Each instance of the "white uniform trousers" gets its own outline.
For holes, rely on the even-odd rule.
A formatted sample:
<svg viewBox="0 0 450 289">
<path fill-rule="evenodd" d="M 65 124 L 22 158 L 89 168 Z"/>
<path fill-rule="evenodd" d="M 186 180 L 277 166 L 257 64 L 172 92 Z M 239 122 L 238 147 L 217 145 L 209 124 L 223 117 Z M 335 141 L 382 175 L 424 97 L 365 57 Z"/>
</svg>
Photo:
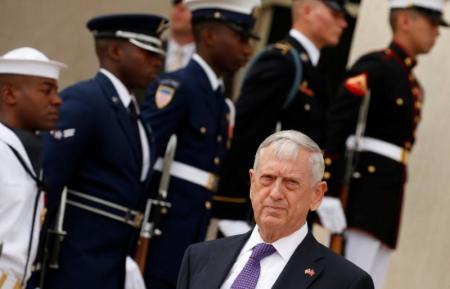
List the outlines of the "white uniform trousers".
<svg viewBox="0 0 450 289">
<path fill-rule="evenodd" d="M 370 274 L 374 282 L 375 289 L 382 289 L 388 268 L 391 255 L 393 250 L 382 243 L 379 240 L 364 232 L 352 229 L 348 229 L 345 234 L 346 238 L 345 253 L 346 258 Z"/>
</svg>

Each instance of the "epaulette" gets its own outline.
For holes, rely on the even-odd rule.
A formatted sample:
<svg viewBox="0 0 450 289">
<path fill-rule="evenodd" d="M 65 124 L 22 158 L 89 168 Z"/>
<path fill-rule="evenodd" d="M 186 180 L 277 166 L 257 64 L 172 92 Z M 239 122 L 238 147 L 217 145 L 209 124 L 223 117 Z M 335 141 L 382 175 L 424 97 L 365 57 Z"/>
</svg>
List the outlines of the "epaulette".
<svg viewBox="0 0 450 289">
<path fill-rule="evenodd" d="M 290 43 L 282 41 L 275 43 L 274 46 L 275 49 L 279 49 L 283 55 L 287 55 L 289 51 L 292 47 L 292 45 Z"/>
</svg>

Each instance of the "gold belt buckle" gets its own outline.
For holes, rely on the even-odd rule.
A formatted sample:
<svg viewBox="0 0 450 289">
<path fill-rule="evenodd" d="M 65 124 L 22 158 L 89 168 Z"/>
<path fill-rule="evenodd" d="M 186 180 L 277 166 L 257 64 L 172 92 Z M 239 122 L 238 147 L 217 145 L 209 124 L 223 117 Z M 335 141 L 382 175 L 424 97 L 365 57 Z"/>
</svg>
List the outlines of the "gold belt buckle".
<svg viewBox="0 0 450 289">
<path fill-rule="evenodd" d="M 216 192 L 218 188 L 219 177 L 214 174 L 210 173 L 208 175 L 208 179 L 206 187 L 209 190 L 213 192 Z"/>
</svg>

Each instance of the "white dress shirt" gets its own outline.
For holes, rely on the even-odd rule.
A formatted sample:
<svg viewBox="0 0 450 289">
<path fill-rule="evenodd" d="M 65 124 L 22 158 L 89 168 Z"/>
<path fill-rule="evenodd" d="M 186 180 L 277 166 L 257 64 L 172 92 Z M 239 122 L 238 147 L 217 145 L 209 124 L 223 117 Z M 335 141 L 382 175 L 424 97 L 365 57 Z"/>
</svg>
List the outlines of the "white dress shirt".
<svg viewBox="0 0 450 289">
<path fill-rule="evenodd" d="M 124 106 L 128 110 L 129 105 L 132 101 L 135 106 L 137 114 L 141 114 L 134 95 L 130 94 L 128 90 L 124 85 L 117 77 L 107 70 L 101 67 L 100 72 L 102 73 L 111 81 L 114 87 L 118 94 L 119 98 Z M 142 152 L 142 164 L 140 180 L 145 181 L 147 175 L 150 167 L 150 148 L 148 139 L 142 122 L 138 119 L 137 121 L 138 125 L 140 139 Z"/>
<path fill-rule="evenodd" d="M 261 269 L 259 278 L 255 289 L 271 289 L 281 273 L 296 249 L 305 237 L 308 231 L 306 222 L 301 228 L 290 235 L 282 238 L 276 241 L 272 244 L 276 251 L 275 253 L 261 260 Z M 260 243 L 265 243 L 261 237 L 258 226 L 255 226 L 250 237 L 242 249 L 229 273 L 227 278 L 220 288 L 221 289 L 229 289 L 236 278 L 244 267 L 251 255 L 253 247 Z"/>
<path fill-rule="evenodd" d="M 314 67 L 315 66 L 317 65 L 320 57 L 320 51 L 313 43 L 310 39 L 306 37 L 303 33 L 298 30 L 294 29 L 289 30 L 289 35 L 299 42 L 305 49 Z"/>
<path fill-rule="evenodd" d="M 194 42 L 183 45 L 178 44 L 177 42 L 172 39 L 169 39 L 167 45 L 166 57 L 165 62 L 165 71 L 168 72 L 176 70 L 186 66 L 186 65 L 193 54 L 195 50 L 195 44 Z"/>
</svg>

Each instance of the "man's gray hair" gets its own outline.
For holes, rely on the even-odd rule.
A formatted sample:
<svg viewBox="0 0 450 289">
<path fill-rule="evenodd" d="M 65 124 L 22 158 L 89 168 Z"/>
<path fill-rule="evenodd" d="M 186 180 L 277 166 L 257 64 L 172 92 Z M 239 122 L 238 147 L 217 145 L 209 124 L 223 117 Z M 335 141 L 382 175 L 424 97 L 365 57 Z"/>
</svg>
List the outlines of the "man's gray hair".
<svg viewBox="0 0 450 289">
<path fill-rule="evenodd" d="M 272 146 L 274 154 L 281 159 L 291 159 L 295 158 L 299 150 L 303 149 L 311 153 L 310 157 L 311 179 L 313 185 L 322 180 L 324 172 L 324 161 L 322 152 L 318 145 L 310 138 L 301 132 L 292 130 L 286 130 L 284 131 L 280 131 L 273 134 L 266 138 L 260 145 L 256 153 L 253 168 L 254 170 L 258 167 L 261 150 L 267 147 Z"/>
</svg>

